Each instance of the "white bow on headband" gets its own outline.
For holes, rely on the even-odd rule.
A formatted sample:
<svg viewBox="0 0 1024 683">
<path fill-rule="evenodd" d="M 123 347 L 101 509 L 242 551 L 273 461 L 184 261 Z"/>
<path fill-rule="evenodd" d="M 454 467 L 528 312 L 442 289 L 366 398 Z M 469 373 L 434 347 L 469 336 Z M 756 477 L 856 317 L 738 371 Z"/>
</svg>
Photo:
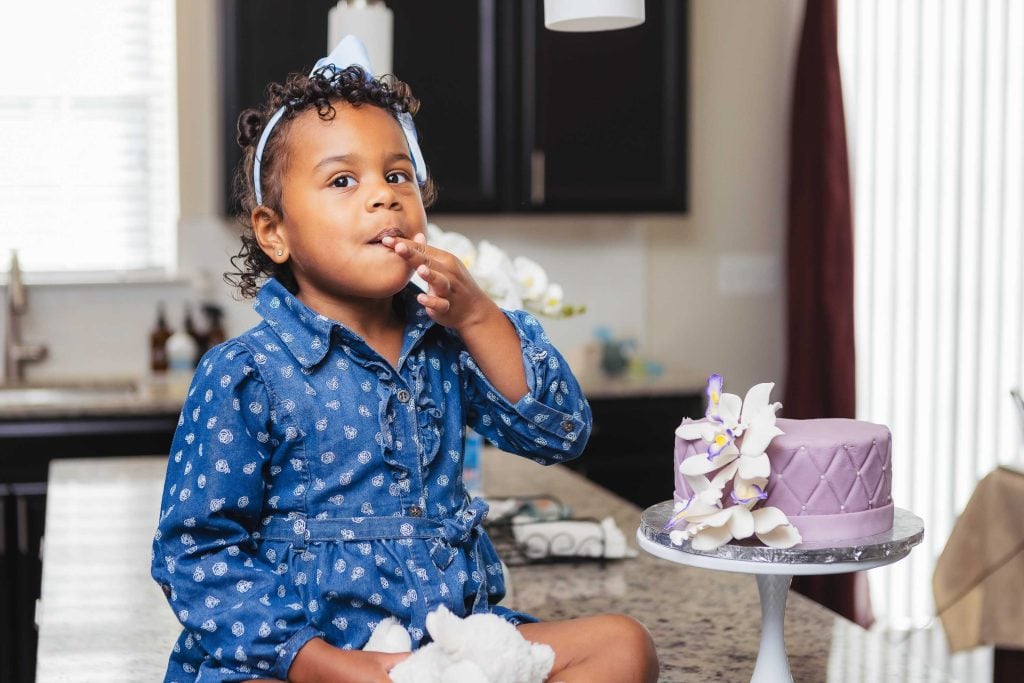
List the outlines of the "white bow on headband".
<svg viewBox="0 0 1024 683">
<path fill-rule="evenodd" d="M 353 65 L 361 67 L 368 78 L 374 78 L 367 51 L 362 42 L 355 35 L 347 35 L 338 44 L 329 55 L 317 61 L 309 75 L 326 66 L 334 67 L 340 70 Z M 397 117 L 405 136 L 414 167 L 418 184 L 422 185 L 427 181 L 426 166 L 418 142 L 417 134 L 411 115 L 407 112 L 401 112 Z M 260 179 L 263 153 L 271 132 L 286 111 L 286 107 L 281 107 L 274 114 L 263 129 L 255 151 L 253 169 L 254 188 L 257 205 L 262 205 L 262 192 Z"/>
</svg>

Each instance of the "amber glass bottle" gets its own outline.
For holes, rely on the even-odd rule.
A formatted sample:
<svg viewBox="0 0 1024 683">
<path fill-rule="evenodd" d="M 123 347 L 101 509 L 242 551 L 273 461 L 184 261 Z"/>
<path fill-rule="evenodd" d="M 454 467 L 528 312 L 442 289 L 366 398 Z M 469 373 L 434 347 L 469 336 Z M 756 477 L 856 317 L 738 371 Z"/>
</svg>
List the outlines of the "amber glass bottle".
<svg viewBox="0 0 1024 683">
<path fill-rule="evenodd" d="M 168 359 L 166 347 L 167 340 L 172 336 L 172 331 L 167 324 L 164 306 L 161 302 L 158 306 L 158 313 L 156 323 L 154 328 L 150 334 L 150 368 L 153 373 L 161 374 L 166 373 L 168 366 Z"/>
</svg>

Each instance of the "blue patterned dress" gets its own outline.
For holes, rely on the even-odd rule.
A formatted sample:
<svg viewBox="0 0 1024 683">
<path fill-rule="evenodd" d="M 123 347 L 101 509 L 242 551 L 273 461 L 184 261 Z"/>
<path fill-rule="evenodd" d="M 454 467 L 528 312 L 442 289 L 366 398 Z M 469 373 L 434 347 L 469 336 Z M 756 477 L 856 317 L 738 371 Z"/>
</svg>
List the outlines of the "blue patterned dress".
<svg viewBox="0 0 1024 683">
<path fill-rule="evenodd" d="M 516 623 L 533 619 L 497 605 L 505 593 L 499 557 L 480 525 L 487 505 L 467 496 L 461 477 L 464 427 L 469 425 L 501 448 L 549 465 L 579 456 L 590 434 L 590 410 L 569 368 L 533 317 L 520 311 L 507 314 L 519 334 L 529 393 L 514 404 L 502 397 L 483 375 L 455 332 L 434 323 L 416 301 L 412 284 L 394 299 L 405 310 L 405 334 L 397 371 L 353 332 L 306 307 L 274 279 L 260 290 L 254 305 L 264 322 L 205 354 L 196 372 L 172 443 L 151 570 L 184 628 L 171 654 L 165 681 L 238 681 L 261 677 L 285 678 L 297 651 L 317 635 L 337 647 L 361 649 L 378 621 L 393 614 L 406 624 L 415 645 L 423 641 L 425 615 L 440 604 L 459 614 L 492 611 Z"/>
</svg>

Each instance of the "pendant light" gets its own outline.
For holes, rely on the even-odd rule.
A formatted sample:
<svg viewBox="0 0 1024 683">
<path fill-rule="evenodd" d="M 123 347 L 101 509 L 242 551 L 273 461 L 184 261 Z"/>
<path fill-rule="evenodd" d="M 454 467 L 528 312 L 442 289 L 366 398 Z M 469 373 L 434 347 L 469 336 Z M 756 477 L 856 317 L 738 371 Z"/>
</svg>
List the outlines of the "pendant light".
<svg viewBox="0 0 1024 683">
<path fill-rule="evenodd" d="M 642 24 L 645 19 L 645 0 L 545 0 L 544 6 L 545 14 L 545 27 L 551 30 L 571 32 L 604 31 L 628 28 Z"/>
</svg>

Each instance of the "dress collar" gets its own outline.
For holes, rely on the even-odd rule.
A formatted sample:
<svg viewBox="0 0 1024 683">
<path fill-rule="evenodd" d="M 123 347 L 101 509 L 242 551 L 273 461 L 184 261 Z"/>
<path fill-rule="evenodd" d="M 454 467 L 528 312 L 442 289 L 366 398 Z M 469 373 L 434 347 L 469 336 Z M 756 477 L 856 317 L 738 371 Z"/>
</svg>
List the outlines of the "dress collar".
<svg viewBox="0 0 1024 683">
<path fill-rule="evenodd" d="M 303 368 L 309 369 L 321 362 L 330 350 L 332 334 L 337 334 L 342 343 L 368 354 L 376 354 L 360 336 L 344 325 L 312 310 L 292 294 L 276 278 L 269 278 L 255 297 L 254 309 L 278 335 L 285 346 Z M 410 282 L 395 297 L 396 304 L 403 309 L 405 325 L 401 358 L 405 358 L 410 350 L 434 323 L 427 314 L 425 309 L 415 298 L 422 290 Z"/>
</svg>

